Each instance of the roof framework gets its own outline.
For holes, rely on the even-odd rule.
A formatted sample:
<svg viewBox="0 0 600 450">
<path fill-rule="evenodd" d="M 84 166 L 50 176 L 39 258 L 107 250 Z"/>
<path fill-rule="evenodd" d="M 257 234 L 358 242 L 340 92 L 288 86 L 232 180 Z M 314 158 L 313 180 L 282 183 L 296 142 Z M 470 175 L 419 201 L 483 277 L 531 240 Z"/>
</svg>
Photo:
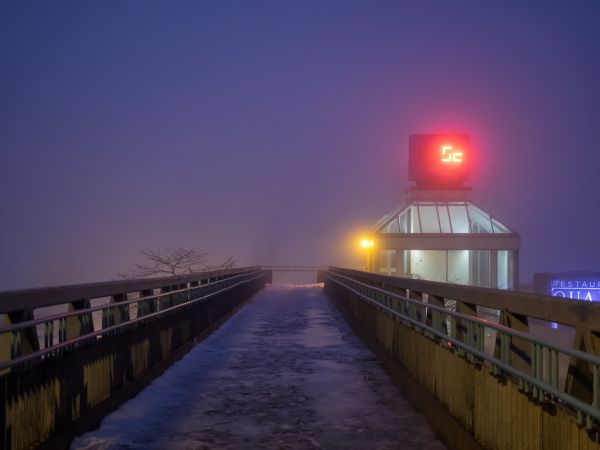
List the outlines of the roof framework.
<svg viewBox="0 0 600 450">
<path fill-rule="evenodd" d="M 428 201 L 415 201 L 394 210 L 380 219 L 373 228 L 373 232 L 385 234 L 515 234 L 511 229 L 469 201 L 462 200 L 460 201 L 446 201 L 442 202 Z"/>
</svg>

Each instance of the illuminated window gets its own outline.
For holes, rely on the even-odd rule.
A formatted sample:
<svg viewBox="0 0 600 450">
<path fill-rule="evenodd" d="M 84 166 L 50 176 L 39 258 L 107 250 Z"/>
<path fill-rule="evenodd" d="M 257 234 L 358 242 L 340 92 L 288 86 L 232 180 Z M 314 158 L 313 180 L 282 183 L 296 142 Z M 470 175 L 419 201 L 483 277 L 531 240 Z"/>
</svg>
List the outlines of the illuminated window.
<svg viewBox="0 0 600 450">
<path fill-rule="evenodd" d="M 458 284 L 469 284 L 469 250 L 447 250 L 447 282 Z"/>
<path fill-rule="evenodd" d="M 504 225 L 499 222 L 495 219 L 491 219 L 493 231 L 495 233 L 510 233 L 510 230 Z"/>
<path fill-rule="evenodd" d="M 381 250 L 380 257 L 380 273 L 390 275 L 395 275 L 397 271 L 396 262 L 396 254 L 397 254 L 396 250 Z"/>
<path fill-rule="evenodd" d="M 510 229 L 470 202 L 415 202 L 381 218 L 374 230 L 384 233 L 457 233 L 491 234 L 512 233 Z"/>
<path fill-rule="evenodd" d="M 409 217 L 410 208 L 407 208 L 406 210 L 399 215 L 399 219 L 400 233 L 409 233 L 409 220 L 408 215 Z"/>
<path fill-rule="evenodd" d="M 425 233 L 440 233 L 439 220 L 436 207 L 432 205 L 427 205 L 425 206 L 418 206 L 420 215 L 422 232 Z"/>
<path fill-rule="evenodd" d="M 470 250 L 470 284 L 475 286 L 486 287 L 491 287 L 490 259 L 491 251 L 487 250 Z"/>
<path fill-rule="evenodd" d="M 469 222 L 467 214 L 467 210 L 465 204 L 451 204 L 447 207 L 449 207 L 450 216 L 452 225 L 453 233 L 469 233 L 470 231 Z"/>
<path fill-rule="evenodd" d="M 421 223 L 420 213 L 419 212 L 418 205 L 411 205 L 409 219 L 410 217 L 410 225 L 409 232 L 412 233 L 420 233 L 422 232 Z"/>
<path fill-rule="evenodd" d="M 437 208 L 438 214 L 440 221 L 440 227 L 442 233 L 453 233 L 450 220 L 448 207 L 445 203 L 444 205 L 438 205 Z"/>
<path fill-rule="evenodd" d="M 427 280 L 445 282 L 447 279 L 446 254 L 446 250 L 410 250 L 410 274 Z"/>
<path fill-rule="evenodd" d="M 513 260 L 514 256 L 513 251 L 509 250 L 499 250 L 497 253 L 497 264 L 498 268 L 497 283 L 499 289 L 514 289 L 514 275 L 513 270 L 514 264 Z"/>
<path fill-rule="evenodd" d="M 492 224 L 491 219 L 489 215 L 473 205 L 469 203 L 468 207 L 469 218 L 471 222 L 472 233 L 493 233 Z"/>
<path fill-rule="evenodd" d="M 395 217 L 389 223 L 383 231 L 385 233 L 399 233 L 400 231 L 399 226 L 398 219 L 399 218 Z"/>
</svg>

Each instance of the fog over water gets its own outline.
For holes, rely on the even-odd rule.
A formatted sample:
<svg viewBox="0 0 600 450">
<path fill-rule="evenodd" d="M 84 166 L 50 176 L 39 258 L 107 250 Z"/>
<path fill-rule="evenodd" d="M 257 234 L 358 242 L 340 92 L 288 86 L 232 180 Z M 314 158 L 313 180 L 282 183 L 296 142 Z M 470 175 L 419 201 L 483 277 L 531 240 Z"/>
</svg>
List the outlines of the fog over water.
<svg viewBox="0 0 600 450">
<path fill-rule="evenodd" d="M 476 203 L 522 234 L 521 279 L 527 281 L 535 271 L 600 270 L 600 241 L 597 236 L 600 153 L 600 2 L 415 2 L 317 1 L 311 2 L 149 2 L 17 2 L 0 4 L 0 289 L 112 279 L 131 265 L 139 249 L 185 246 L 211 251 L 214 264 L 237 251 L 239 264 L 357 264 L 361 261 L 351 239 L 401 202 L 407 182 L 407 149 L 409 133 L 458 131 L 470 134 L 477 159 L 472 181 Z"/>
</svg>

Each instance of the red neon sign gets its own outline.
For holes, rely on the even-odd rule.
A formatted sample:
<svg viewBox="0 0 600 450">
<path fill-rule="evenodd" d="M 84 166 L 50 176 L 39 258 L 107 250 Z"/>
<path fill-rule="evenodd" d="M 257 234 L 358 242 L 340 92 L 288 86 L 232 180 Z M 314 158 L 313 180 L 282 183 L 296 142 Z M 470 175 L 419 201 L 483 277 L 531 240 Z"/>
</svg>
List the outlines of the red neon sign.
<svg viewBox="0 0 600 450">
<path fill-rule="evenodd" d="M 454 147 L 450 145 L 443 145 L 441 149 L 442 156 L 441 158 L 441 162 L 446 163 L 462 163 L 464 154 L 462 150 L 454 149 Z"/>
<path fill-rule="evenodd" d="M 462 134 L 415 134 L 409 136 L 409 179 L 416 182 L 418 188 L 429 189 L 456 189 L 462 187 L 469 177 L 472 164 L 472 156 L 469 136 Z"/>
</svg>

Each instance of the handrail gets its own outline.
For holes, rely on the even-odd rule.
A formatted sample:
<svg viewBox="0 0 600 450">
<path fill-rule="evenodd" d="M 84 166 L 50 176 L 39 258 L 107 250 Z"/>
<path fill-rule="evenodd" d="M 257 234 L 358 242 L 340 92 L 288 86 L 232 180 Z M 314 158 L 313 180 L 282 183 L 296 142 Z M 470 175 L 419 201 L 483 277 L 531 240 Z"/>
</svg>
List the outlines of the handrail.
<svg viewBox="0 0 600 450">
<path fill-rule="evenodd" d="M 451 343 L 466 354 L 468 359 L 473 363 L 475 358 L 490 363 L 492 372 L 497 375 L 501 371 L 514 377 L 525 392 L 529 392 L 529 388 L 533 386 L 533 394 L 540 401 L 551 400 L 550 396 L 575 410 L 579 424 L 583 424 L 583 413 L 586 417 L 585 425 L 588 429 L 592 428 L 594 420 L 600 422 L 600 358 L 581 351 L 555 345 L 522 332 L 472 316 L 449 310 L 445 308 L 416 300 L 358 281 L 346 276 L 329 271 L 325 274 L 326 278 L 348 290 L 362 299 L 374 305 L 389 315 L 413 326 L 418 330 L 426 331 L 430 338 L 437 337 L 440 344 L 447 345 Z M 592 402 L 587 403 L 561 390 L 558 385 L 558 352 L 584 361 L 591 365 L 593 373 Z M 510 349 L 512 336 L 529 342 L 534 349 L 530 374 L 510 365 Z M 484 353 L 482 346 L 482 341 L 485 328 L 497 330 L 501 345 L 500 358 Z M 459 339 L 453 326 L 457 319 L 468 324 L 467 343 Z M 383 294 L 384 298 L 393 299 L 391 308 L 377 298 L 377 294 Z M 451 322 L 450 331 L 441 319 L 440 313 L 450 318 Z M 544 367 L 543 356 L 546 348 L 549 356 L 549 363 Z M 475 333 L 479 339 L 472 340 L 471 333 Z M 426 322 L 431 317 L 432 326 Z M 550 383 L 545 382 L 549 377 Z M 435 313 L 428 314 L 429 310 Z"/>
<path fill-rule="evenodd" d="M 43 358 L 49 354 L 53 354 L 63 349 L 118 330 L 135 325 L 146 320 L 159 317 L 163 315 L 188 306 L 194 303 L 198 303 L 235 288 L 245 283 L 249 283 L 265 276 L 265 272 L 262 269 L 199 286 L 193 286 L 183 289 L 140 298 L 132 300 L 107 304 L 20 323 L 6 327 L 0 328 L 0 334 L 11 332 L 13 352 L 20 342 L 23 330 L 31 328 L 35 330 L 38 325 L 44 324 L 48 327 L 57 320 L 61 329 L 59 333 L 59 340 L 57 344 L 52 343 L 40 350 L 23 355 L 17 354 L 8 361 L 0 362 L 0 371 L 11 368 L 30 361 Z M 188 292 L 188 299 L 183 302 L 155 311 L 140 315 L 134 319 L 128 319 L 116 324 L 109 324 L 96 331 L 85 332 L 72 339 L 63 339 L 63 328 L 67 318 L 78 316 L 88 317 L 93 312 L 102 310 L 110 312 L 116 308 L 128 307 L 130 304 L 137 303 L 140 312 L 140 303 L 159 300 L 164 297 L 180 294 Z M 212 290 L 206 295 L 190 299 L 189 294 L 195 291 L 205 291 Z M 238 279 L 242 279 L 236 283 L 230 284 Z M 227 286 L 220 288 L 223 283 Z"/>
<path fill-rule="evenodd" d="M 600 357 L 574 349 L 553 344 L 526 333 L 481 318 L 450 310 L 446 308 L 406 297 L 380 288 L 362 283 L 345 276 L 338 274 L 332 274 L 335 276 L 340 277 L 401 301 L 414 304 L 424 308 L 438 311 L 446 315 L 455 317 L 475 323 L 497 331 L 541 345 L 576 358 L 584 360 L 592 364 L 600 366 Z"/>
<path fill-rule="evenodd" d="M 38 325 L 46 322 L 69 318 L 70 317 L 79 316 L 102 310 L 109 308 L 120 307 L 134 303 L 167 297 L 172 295 L 191 291 L 221 283 L 245 276 L 246 274 L 242 274 L 220 280 L 200 286 L 194 286 L 177 290 L 161 293 L 130 300 L 125 300 L 112 303 L 73 311 L 64 313 L 61 313 L 21 322 L 4 327 L 0 326 L 0 335 L 5 333 L 12 332 Z"/>
<path fill-rule="evenodd" d="M 83 300 L 107 297 L 120 294 L 142 291 L 197 282 L 213 278 L 240 274 L 258 270 L 258 266 L 216 270 L 193 273 L 188 275 L 111 281 L 61 286 L 55 286 L 5 291 L 0 291 L 0 313 L 4 313 L 57 305 Z"/>
<path fill-rule="evenodd" d="M 577 327 L 583 325 L 587 328 L 600 331 L 600 302 L 594 302 L 563 299 L 540 294 L 496 289 L 408 278 L 371 273 L 351 269 L 336 267 L 329 267 L 330 272 L 343 274 L 387 285 L 440 297 L 500 310 L 506 309 L 516 314 Z"/>
</svg>

